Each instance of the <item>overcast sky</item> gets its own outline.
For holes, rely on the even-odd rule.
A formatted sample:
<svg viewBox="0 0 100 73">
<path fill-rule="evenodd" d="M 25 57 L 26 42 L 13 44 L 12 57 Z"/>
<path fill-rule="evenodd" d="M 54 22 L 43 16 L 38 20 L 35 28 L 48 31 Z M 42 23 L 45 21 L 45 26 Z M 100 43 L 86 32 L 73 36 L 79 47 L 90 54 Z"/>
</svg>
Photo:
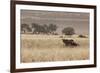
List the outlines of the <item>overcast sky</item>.
<svg viewBox="0 0 100 73">
<path fill-rule="evenodd" d="M 58 26 L 57 33 L 61 34 L 62 29 L 66 27 L 73 27 L 75 30 L 76 34 L 89 34 L 89 13 L 84 13 L 80 12 L 82 13 L 76 12 L 63 12 L 49 11 L 44 11 L 30 10 L 21 10 L 21 24 L 25 23 L 28 24 L 37 23 L 41 25 L 45 24 L 49 25 L 47 24 L 54 24 Z"/>
</svg>

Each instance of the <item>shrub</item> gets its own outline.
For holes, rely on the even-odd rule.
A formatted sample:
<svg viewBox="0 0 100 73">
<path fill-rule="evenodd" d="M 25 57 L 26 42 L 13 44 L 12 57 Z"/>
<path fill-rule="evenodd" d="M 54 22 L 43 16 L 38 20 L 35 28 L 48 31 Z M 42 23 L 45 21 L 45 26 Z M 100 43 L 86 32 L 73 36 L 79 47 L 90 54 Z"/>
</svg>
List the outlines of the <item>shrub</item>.
<svg viewBox="0 0 100 73">
<path fill-rule="evenodd" d="M 82 38 L 86 38 L 86 36 L 84 35 L 79 35 L 78 37 Z"/>
</svg>

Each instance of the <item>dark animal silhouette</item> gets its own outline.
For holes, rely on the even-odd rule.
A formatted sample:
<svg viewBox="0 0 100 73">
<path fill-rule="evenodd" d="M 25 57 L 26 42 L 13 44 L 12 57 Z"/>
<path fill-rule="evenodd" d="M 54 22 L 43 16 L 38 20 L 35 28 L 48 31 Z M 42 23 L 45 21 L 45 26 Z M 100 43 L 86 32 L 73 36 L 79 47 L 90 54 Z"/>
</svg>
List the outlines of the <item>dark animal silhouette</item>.
<svg viewBox="0 0 100 73">
<path fill-rule="evenodd" d="M 75 40 L 69 39 L 71 40 L 66 39 L 62 39 L 62 40 L 66 47 L 67 46 L 78 46 L 80 45 L 75 42 L 73 41 Z"/>
</svg>

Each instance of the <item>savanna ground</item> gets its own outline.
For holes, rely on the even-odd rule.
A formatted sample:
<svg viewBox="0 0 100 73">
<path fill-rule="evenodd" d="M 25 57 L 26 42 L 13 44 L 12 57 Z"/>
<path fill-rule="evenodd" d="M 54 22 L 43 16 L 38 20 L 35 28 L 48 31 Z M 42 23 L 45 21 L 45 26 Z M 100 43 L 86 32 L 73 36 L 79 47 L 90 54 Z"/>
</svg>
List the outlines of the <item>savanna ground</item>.
<svg viewBox="0 0 100 73">
<path fill-rule="evenodd" d="M 62 61 L 77 60 L 85 60 L 89 59 L 89 40 L 88 36 L 87 38 L 79 38 L 78 35 L 75 35 L 70 38 L 67 37 L 69 36 L 64 36 L 63 38 L 66 39 L 72 39 L 81 46 L 72 47 L 70 46 L 65 46 L 63 42 L 62 43 L 62 37 L 59 36 L 61 35 L 35 35 L 25 34 L 21 34 L 21 62 L 27 63 L 28 62 L 45 62 L 50 61 L 48 62 L 53 61 Z"/>
</svg>

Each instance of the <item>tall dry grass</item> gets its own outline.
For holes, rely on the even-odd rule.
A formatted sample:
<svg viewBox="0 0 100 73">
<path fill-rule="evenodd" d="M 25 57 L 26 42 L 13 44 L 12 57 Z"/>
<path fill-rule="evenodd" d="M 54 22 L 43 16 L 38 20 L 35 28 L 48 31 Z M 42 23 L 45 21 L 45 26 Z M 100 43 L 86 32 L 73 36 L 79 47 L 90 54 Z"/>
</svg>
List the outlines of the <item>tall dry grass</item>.
<svg viewBox="0 0 100 73">
<path fill-rule="evenodd" d="M 71 37 L 73 38 L 64 37 L 66 39 L 73 39 L 81 46 L 73 47 L 69 47 L 65 46 L 63 42 L 62 43 L 62 38 L 58 38 L 60 37 L 57 35 L 55 36 L 51 35 L 53 36 L 49 35 L 51 36 L 43 35 L 21 35 L 21 62 L 38 62 L 53 61 L 61 61 L 76 60 L 84 60 L 89 59 L 89 38 L 78 38 L 77 36 Z"/>
</svg>

